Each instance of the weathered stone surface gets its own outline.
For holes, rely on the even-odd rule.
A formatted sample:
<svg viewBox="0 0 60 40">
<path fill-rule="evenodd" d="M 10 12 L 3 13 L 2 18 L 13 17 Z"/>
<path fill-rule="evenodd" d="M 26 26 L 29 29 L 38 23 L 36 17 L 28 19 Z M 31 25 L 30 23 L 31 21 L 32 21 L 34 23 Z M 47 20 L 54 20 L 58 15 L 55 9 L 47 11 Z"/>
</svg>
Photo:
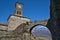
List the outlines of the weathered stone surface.
<svg viewBox="0 0 60 40">
<path fill-rule="evenodd" d="M 9 30 L 14 30 L 20 25 L 23 23 L 29 22 L 30 20 L 30 19 L 17 17 L 15 16 L 11 16 L 9 20 L 8 29 Z"/>
<path fill-rule="evenodd" d="M 51 8 L 50 13 L 50 19 L 47 25 L 51 27 L 52 39 L 53 40 L 60 40 L 60 32 L 59 34 L 60 30 L 60 20 L 59 22 L 60 18 L 60 0 L 50 0 L 51 2 L 50 10 Z"/>
</svg>

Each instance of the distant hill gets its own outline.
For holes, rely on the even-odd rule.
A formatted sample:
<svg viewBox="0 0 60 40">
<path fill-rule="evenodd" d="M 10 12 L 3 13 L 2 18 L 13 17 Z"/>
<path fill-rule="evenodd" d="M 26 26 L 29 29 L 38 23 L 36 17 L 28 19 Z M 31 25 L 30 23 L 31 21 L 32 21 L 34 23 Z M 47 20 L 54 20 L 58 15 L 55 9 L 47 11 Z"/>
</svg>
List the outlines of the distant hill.
<svg viewBox="0 0 60 40">
<path fill-rule="evenodd" d="M 38 37 L 43 40 L 52 40 L 50 31 L 46 28 L 36 28 L 32 30 L 32 34 L 36 37 Z"/>
<path fill-rule="evenodd" d="M 38 36 L 51 36 L 51 34 L 49 30 L 45 28 L 36 28 L 32 30 L 33 35 Z"/>
</svg>

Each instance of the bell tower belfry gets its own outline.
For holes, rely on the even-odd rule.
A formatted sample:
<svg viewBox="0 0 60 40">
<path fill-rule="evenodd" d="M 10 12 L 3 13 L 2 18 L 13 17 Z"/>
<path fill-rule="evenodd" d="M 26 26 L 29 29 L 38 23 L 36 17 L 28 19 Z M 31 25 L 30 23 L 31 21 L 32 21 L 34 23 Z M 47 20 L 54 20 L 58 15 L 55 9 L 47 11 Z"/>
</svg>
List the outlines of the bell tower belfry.
<svg viewBox="0 0 60 40">
<path fill-rule="evenodd" d="M 22 16 L 22 10 L 23 4 L 21 3 L 16 2 L 15 7 L 16 7 L 15 10 L 15 15 Z"/>
</svg>

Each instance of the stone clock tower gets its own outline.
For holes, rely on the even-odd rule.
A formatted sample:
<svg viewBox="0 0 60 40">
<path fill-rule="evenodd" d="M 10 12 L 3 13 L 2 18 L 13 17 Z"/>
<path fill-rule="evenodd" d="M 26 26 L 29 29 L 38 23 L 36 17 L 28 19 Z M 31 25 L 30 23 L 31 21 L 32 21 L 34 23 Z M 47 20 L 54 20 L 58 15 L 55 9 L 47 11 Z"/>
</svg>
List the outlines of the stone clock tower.
<svg viewBox="0 0 60 40">
<path fill-rule="evenodd" d="M 23 23 L 30 22 L 30 19 L 26 17 L 23 17 L 22 14 L 22 10 L 23 4 L 21 3 L 16 2 L 15 7 L 15 13 L 14 14 L 9 16 L 8 21 L 8 30 L 14 30 L 20 25 Z"/>
<path fill-rule="evenodd" d="M 15 7 L 16 5 L 15 15 L 23 16 L 22 15 L 22 10 L 23 4 L 21 3 L 16 2 L 16 3 Z"/>
</svg>

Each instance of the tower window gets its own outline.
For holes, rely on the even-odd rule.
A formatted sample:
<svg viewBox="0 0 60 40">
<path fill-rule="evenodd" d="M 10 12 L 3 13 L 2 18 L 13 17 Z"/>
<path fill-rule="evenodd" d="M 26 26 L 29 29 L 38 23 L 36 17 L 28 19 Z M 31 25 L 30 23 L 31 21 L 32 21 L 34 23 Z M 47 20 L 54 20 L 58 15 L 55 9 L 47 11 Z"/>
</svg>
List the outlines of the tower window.
<svg viewBox="0 0 60 40">
<path fill-rule="evenodd" d="M 21 15 L 21 12 L 19 11 L 17 11 L 17 14 Z"/>
</svg>

